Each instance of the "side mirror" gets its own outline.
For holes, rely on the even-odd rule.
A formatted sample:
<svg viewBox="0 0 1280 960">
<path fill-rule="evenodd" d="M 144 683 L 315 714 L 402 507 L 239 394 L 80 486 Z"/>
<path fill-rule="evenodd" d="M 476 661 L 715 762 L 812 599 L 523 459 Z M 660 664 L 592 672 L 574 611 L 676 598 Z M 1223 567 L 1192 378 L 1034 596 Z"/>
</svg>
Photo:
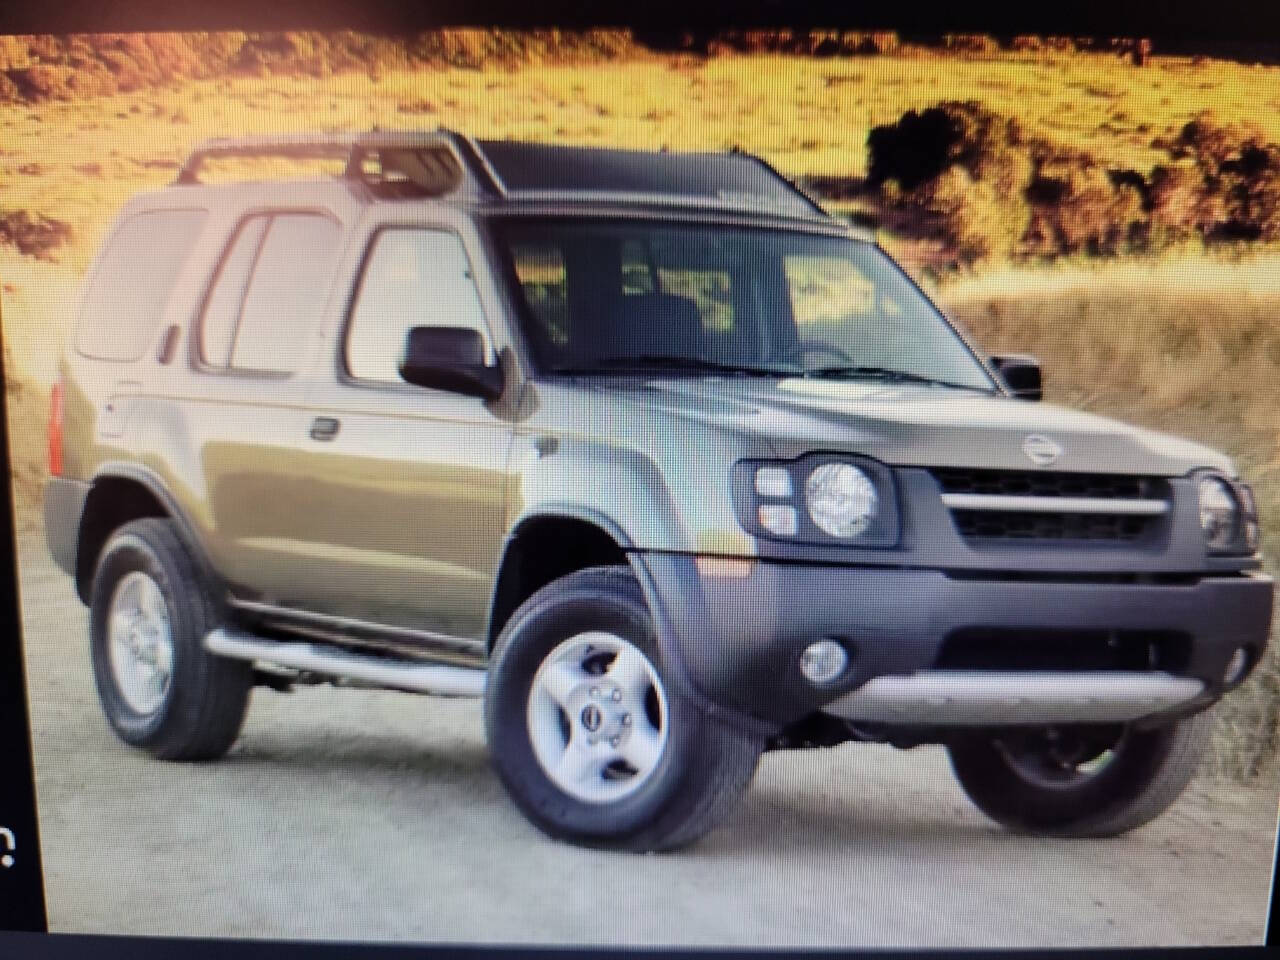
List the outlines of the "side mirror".
<svg viewBox="0 0 1280 960">
<path fill-rule="evenodd" d="M 413 327 L 408 332 L 399 371 L 402 378 L 410 384 L 492 400 L 501 395 L 504 383 L 501 368 L 485 363 L 484 341 L 480 333 L 474 329 L 457 327 Z"/>
<path fill-rule="evenodd" d="M 991 356 L 989 360 L 1013 396 L 1019 399 L 1038 401 L 1042 399 L 1043 393 L 1041 368 L 1037 359 L 1031 355 L 1011 354 Z"/>
</svg>

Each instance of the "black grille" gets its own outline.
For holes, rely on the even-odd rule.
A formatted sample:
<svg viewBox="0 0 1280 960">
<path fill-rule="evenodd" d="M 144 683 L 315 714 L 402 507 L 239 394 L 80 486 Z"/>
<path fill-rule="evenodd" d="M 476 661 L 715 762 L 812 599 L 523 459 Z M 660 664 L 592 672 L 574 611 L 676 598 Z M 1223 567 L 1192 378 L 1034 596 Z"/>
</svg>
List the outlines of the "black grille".
<svg viewBox="0 0 1280 960">
<path fill-rule="evenodd" d="M 984 538 L 1036 540 L 1129 541 L 1140 539 L 1150 527 L 1152 517 L 1121 515 L 1066 513 L 1031 513 L 1008 511 L 954 510 L 952 514 L 958 530 L 964 538 Z"/>
<path fill-rule="evenodd" d="M 1054 540 L 1108 543 L 1126 543 L 1144 539 L 1163 517 L 1121 514 L 1044 511 L 1038 512 L 957 508 L 951 511 L 957 529 L 964 539 L 1031 541 Z M 1169 484 L 1163 478 L 1106 474 L 940 468 L 931 471 L 944 493 L 1058 498 L 1121 499 L 1169 499 Z"/>
<path fill-rule="evenodd" d="M 957 493 L 1049 497 L 1081 497 L 1107 499 L 1138 499 L 1161 498 L 1167 496 L 1167 482 L 1160 478 L 1127 475 L 1033 471 L 941 468 L 930 471 L 946 493 Z"/>
<path fill-rule="evenodd" d="M 1061 631 L 969 628 L 955 631 L 945 639 L 933 666 L 939 670 L 1011 671 L 1142 671 L 1161 670 L 1176 674 L 1185 670 L 1189 660 L 1190 641 L 1186 634 L 1160 631 L 1113 631 L 1095 630 Z"/>
</svg>

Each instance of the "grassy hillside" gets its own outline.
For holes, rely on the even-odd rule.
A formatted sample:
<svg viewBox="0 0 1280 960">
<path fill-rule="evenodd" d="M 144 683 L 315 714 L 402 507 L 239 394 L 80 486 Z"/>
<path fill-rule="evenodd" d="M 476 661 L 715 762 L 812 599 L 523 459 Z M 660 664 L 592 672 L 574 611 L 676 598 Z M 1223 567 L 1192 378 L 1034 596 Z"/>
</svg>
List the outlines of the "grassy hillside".
<svg viewBox="0 0 1280 960">
<path fill-rule="evenodd" d="M 26 210 L 68 225 L 76 236 L 65 256 L 81 266 L 113 206 L 136 189 L 165 182 L 191 143 L 206 136 L 283 130 L 452 127 L 483 135 L 671 149 L 743 148 L 756 152 L 792 176 L 859 180 L 868 173 L 867 139 L 871 130 L 945 100 L 978 102 L 994 116 L 1016 119 L 1023 136 L 1086 155 L 1103 168 L 1147 174 L 1171 159 L 1166 145 L 1206 109 L 1224 121 L 1254 126 L 1265 143 L 1280 141 L 1279 68 L 1155 56 L 1145 68 L 1105 53 L 1007 52 L 949 57 L 923 50 L 895 55 L 814 58 L 780 54 L 719 56 L 657 55 L 631 45 L 609 50 L 609 59 L 588 63 L 542 62 L 541 55 L 483 70 L 435 65 L 309 75 L 237 72 L 176 84 L 140 87 L 106 96 L 37 102 L 7 107 L 1 120 L 7 146 L 0 164 L 0 213 Z"/>
<path fill-rule="evenodd" d="M 1010 227 L 1019 209 L 993 186 L 1004 176 L 1064 180 L 1067 198 L 1041 204 L 1045 217 L 1110 210 L 1108 171 L 1127 170 L 1149 185 L 1160 166 L 1196 167 L 1199 155 L 1176 157 L 1170 148 L 1207 109 L 1224 129 L 1244 130 L 1213 163 L 1235 164 L 1248 137 L 1257 142 L 1262 172 L 1240 187 L 1251 216 L 1270 202 L 1272 149 L 1280 139 L 1280 68 L 1156 56 L 1144 68 L 1111 53 L 953 43 L 953 53 L 882 43 L 883 52 L 817 57 L 783 53 L 742 53 L 723 43 L 717 56 L 657 52 L 611 34 L 569 41 L 546 36 L 515 45 L 500 37 L 471 35 L 417 55 L 356 38 L 288 49 L 226 35 L 153 51 L 134 79 L 103 81 L 104 52 L 49 48 L 45 63 L 32 62 L 30 45 L 0 48 L 0 72 L 14 84 L 15 71 L 55 66 L 21 82 L 53 85 L 45 96 L 16 85 L 0 118 L 0 272 L 15 494 L 30 531 L 39 497 L 47 388 L 78 281 L 111 217 L 129 195 L 168 183 L 191 144 L 205 137 L 281 131 L 451 127 L 486 136 L 648 148 L 721 149 L 737 146 L 760 154 L 789 175 L 825 184 L 836 205 L 880 221 L 883 241 L 925 276 L 940 299 L 989 347 L 1034 351 L 1047 362 L 1049 398 L 1199 439 L 1229 451 L 1258 490 L 1270 557 L 1280 556 L 1280 262 L 1269 242 L 1213 242 L 1201 232 L 1133 257 L 1099 259 L 1087 243 L 1053 264 L 1019 249 L 1026 225 Z M 933 176 L 921 197 L 891 180 L 867 193 L 869 133 L 945 101 L 977 102 L 990 130 L 1014 120 L 1019 132 L 993 167 L 977 154 Z M 1248 775 L 1273 755 L 1280 656 L 1272 655 L 1250 688 L 1227 703 L 1214 762 L 1218 770 Z M 981 238 L 1006 238 L 956 272 L 956 216 Z M 77 88 L 72 55 L 94 59 Z M 1051 168 L 1028 168 L 1045 143 Z M 1212 202 L 1210 184 L 1186 202 Z"/>
</svg>

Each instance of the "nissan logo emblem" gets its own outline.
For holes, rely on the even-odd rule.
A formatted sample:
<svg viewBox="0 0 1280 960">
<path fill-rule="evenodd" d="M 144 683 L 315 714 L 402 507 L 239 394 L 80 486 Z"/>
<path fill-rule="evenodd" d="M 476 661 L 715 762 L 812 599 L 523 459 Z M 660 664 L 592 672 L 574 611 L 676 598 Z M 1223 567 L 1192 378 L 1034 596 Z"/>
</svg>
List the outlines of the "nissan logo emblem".
<svg viewBox="0 0 1280 960">
<path fill-rule="evenodd" d="M 1045 435 L 1028 435 L 1022 443 L 1022 451 L 1036 466 L 1048 466 L 1056 462 L 1062 456 L 1063 448 L 1056 442 Z"/>
</svg>

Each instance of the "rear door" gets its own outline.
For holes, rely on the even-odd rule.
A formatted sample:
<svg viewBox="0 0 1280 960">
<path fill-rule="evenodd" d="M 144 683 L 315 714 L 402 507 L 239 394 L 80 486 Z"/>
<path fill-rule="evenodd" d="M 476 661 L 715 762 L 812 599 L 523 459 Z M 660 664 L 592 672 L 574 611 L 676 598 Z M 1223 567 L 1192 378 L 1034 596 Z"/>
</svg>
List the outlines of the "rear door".
<svg viewBox="0 0 1280 960">
<path fill-rule="evenodd" d="M 313 431 L 309 434 L 306 538 L 314 555 L 324 561 L 324 575 L 316 581 L 310 607 L 321 612 L 471 638 L 482 635 L 503 538 L 503 479 L 513 428 L 500 403 L 407 385 L 396 371 L 407 331 L 413 326 L 464 326 L 480 331 L 492 358 L 494 347 L 492 327 L 472 265 L 484 254 L 466 221 L 379 220 L 375 210 L 351 250 L 351 297 L 343 316 L 334 319 L 314 378 Z"/>
<path fill-rule="evenodd" d="M 299 604 L 315 593 L 312 584 L 324 568 L 309 546 L 310 517 L 319 506 L 307 457 L 312 416 L 306 405 L 308 388 L 302 375 L 311 360 L 342 247 L 344 228 L 334 216 L 323 210 L 275 210 L 251 214 L 240 221 L 228 242 L 218 270 L 204 298 L 194 330 L 185 423 L 193 442 L 183 445 L 199 458 L 198 466 L 182 473 L 201 477 L 206 489 L 190 499 L 209 514 L 196 520 L 208 533 L 208 546 L 216 567 L 238 592 L 277 603 Z"/>
</svg>

